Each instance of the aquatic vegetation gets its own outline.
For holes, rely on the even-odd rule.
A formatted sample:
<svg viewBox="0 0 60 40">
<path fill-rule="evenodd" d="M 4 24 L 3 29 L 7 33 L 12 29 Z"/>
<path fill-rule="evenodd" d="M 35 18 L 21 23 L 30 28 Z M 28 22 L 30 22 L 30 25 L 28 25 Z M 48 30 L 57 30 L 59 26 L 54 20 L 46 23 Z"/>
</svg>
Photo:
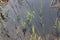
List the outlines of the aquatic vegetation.
<svg viewBox="0 0 60 40">
<path fill-rule="evenodd" d="M 60 20 L 57 18 L 56 17 L 55 26 L 56 30 L 57 40 L 60 40 L 59 38 L 60 28 Z"/>
<path fill-rule="evenodd" d="M 3 38 L 1 40 L 5 39 L 4 38 L 4 36 L 10 37 L 8 34 L 8 32 L 6 28 L 7 28 L 7 22 L 5 22 L 6 16 L 2 13 L 2 9 L 4 8 L 0 7 L 0 25 L 1 23 L 0 28 L 0 32 L 1 30 L 0 34 L 0 38 Z"/>
<path fill-rule="evenodd" d="M 21 25 L 24 29 L 26 26 L 26 22 L 22 20 L 21 21 Z"/>
<path fill-rule="evenodd" d="M 35 32 L 34 25 L 32 27 L 32 32 L 30 40 L 36 40 L 36 36 L 37 36 Z"/>
<path fill-rule="evenodd" d="M 34 17 L 34 13 L 36 12 L 32 11 L 34 12 L 29 13 L 31 12 L 27 12 L 27 17 L 26 15 L 27 19 L 27 21 L 28 19 L 30 23 L 31 23 Z"/>
<path fill-rule="evenodd" d="M 40 37 L 39 35 L 38 40 L 43 40 L 41 36 Z"/>
</svg>

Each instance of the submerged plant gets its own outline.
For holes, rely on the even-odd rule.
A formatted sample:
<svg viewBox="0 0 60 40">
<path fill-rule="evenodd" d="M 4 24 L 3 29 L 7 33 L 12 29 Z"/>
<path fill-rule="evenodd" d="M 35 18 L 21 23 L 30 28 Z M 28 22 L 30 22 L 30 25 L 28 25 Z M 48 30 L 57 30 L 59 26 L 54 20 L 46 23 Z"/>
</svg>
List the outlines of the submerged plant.
<svg viewBox="0 0 60 40">
<path fill-rule="evenodd" d="M 43 40 L 41 36 L 40 37 L 39 35 L 38 40 Z"/>
<path fill-rule="evenodd" d="M 26 15 L 27 19 L 27 21 L 28 19 L 30 23 L 31 23 L 34 17 L 34 10 L 32 13 L 28 12 L 27 13 L 27 17 Z"/>
<path fill-rule="evenodd" d="M 24 29 L 26 26 L 26 22 L 22 20 L 21 21 L 21 25 Z"/>
<path fill-rule="evenodd" d="M 34 25 L 32 27 L 32 32 L 30 40 L 36 40 L 36 36 L 37 36 L 35 32 Z"/>
<path fill-rule="evenodd" d="M 60 20 L 57 18 L 56 17 L 55 26 L 57 38 L 57 40 L 60 40 L 59 38 L 60 28 Z"/>
</svg>

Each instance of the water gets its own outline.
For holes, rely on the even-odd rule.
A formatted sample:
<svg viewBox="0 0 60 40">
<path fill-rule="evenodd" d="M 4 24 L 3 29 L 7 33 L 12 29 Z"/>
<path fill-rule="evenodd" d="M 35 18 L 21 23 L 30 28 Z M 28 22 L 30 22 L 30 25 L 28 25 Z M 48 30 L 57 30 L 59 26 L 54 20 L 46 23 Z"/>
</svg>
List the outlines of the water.
<svg viewBox="0 0 60 40">
<path fill-rule="evenodd" d="M 35 30 L 39 36 L 41 32 L 43 36 L 46 34 L 49 32 L 55 32 L 56 31 L 54 27 L 53 28 L 56 17 L 56 9 L 53 8 L 52 10 L 50 7 L 50 0 L 27 0 L 29 2 L 24 1 L 26 0 L 20 1 L 16 0 L 9 0 L 9 1 L 8 5 L 4 8 L 3 12 L 9 13 L 7 14 L 12 18 L 8 18 L 7 23 L 7 27 L 8 31 L 9 31 L 13 32 L 9 35 L 11 35 L 11 37 L 17 36 L 15 34 L 15 22 L 13 21 L 16 17 L 15 13 L 16 14 L 21 15 L 19 17 L 23 19 L 25 22 L 26 20 L 26 16 L 28 10 L 30 12 L 35 11 L 35 17 L 33 23 L 35 25 L 35 29 L 37 30 Z M 45 25 L 44 29 L 43 27 L 41 27 L 39 15 L 39 11 L 41 7 L 41 1 L 42 1 L 43 10 L 42 8 L 43 12 L 42 13 L 42 17 L 43 19 L 42 20 Z M 20 24 L 22 23 L 16 22 L 16 25 L 20 27 L 21 30 Z M 32 27 L 27 27 L 27 30 L 30 28 Z M 44 32 L 43 33 L 43 31 L 44 31 Z M 13 36 L 13 34 L 14 34 L 14 35 Z M 43 35 L 43 34 L 44 34 L 44 35 Z"/>
</svg>

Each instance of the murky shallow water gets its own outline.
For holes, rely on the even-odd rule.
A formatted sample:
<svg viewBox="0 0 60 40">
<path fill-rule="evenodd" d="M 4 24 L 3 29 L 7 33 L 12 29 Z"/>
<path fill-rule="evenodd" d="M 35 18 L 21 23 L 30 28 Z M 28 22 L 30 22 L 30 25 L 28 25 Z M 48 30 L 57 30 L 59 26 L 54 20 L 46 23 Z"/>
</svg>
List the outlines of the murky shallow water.
<svg viewBox="0 0 60 40">
<path fill-rule="evenodd" d="M 22 31 L 21 22 L 19 21 L 18 22 L 14 22 L 14 19 L 16 19 L 16 12 L 19 15 L 19 18 L 22 18 L 23 20 L 26 21 L 26 16 L 28 11 L 30 12 L 35 11 L 35 18 L 34 18 L 33 23 L 35 25 L 35 30 L 37 34 L 40 35 L 40 33 L 42 33 L 41 35 L 43 35 L 43 36 L 46 35 L 48 32 L 55 32 L 56 31 L 55 28 L 53 27 L 54 26 L 55 20 L 56 19 L 56 10 L 55 9 L 52 9 L 50 8 L 50 0 L 27 0 L 28 2 L 25 1 L 9 0 L 9 2 L 8 5 L 4 8 L 3 12 L 5 12 L 8 13 L 8 16 L 10 16 L 11 18 L 8 18 L 8 20 L 7 20 L 7 28 L 9 32 L 10 32 L 11 38 L 15 38 L 16 37 L 16 32 L 15 32 L 15 23 L 17 25 L 17 27 L 20 27 L 20 30 Z M 41 7 L 41 1 L 42 1 L 43 9 L 42 10 L 44 11 L 42 12 L 42 21 L 43 21 L 45 27 L 43 28 L 43 27 L 42 28 L 40 23 L 39 11 Z M 31 28 L 31 26 L 27 25 L 27 27 L 26 27 L 28 31 L 27 31 L 27 34 L 29 34 L 29 32 L 30 30 L 29 30 Z M 20 32 L 22 34 L 21 32 Z M 45 34 L 43 35 L 43 34 Z M 23 35 L 22 36 L 23 36 Z"/>
</svg>

